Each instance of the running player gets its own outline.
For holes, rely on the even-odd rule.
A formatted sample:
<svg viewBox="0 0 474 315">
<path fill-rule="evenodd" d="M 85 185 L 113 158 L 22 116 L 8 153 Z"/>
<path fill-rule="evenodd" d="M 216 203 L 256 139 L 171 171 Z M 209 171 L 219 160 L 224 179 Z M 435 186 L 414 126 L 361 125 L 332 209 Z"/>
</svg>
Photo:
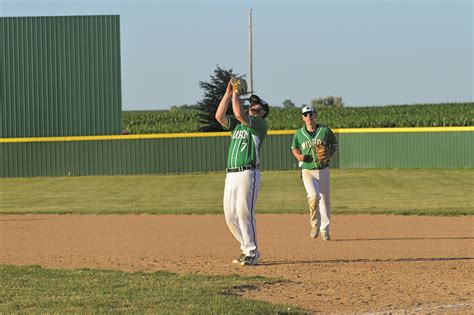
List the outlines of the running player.
<svg viewBox="0 0 474 315">
<path fill-rule="evenodd" d="M 237 94 L 233 92 L 230 82 L 216 112 L 215 118 L 224 128 L 231 131 L 231 139 L 228 153 L 224 195 L 223 199 L 225 218 L 228 227 L 233 235 L 239 241 L 242 254 L 232 262 L 241 265 L 257 265 L 260 255 L 257 244 L 255 210 L 260 184 L 260 173 L 258 169 L 260 162 L 260 150 L 267 133 L 267 127 L 265 119 L 269 112 L 269 105 L 255 94 L 250 97 L 250 108 L 245 112 Z M 228 105 L 232 99 L 233 116 L 226 116 Z"/>
<path fill-rule="evenodd" d="M 330 128 L 322 125 L 317 124 L 316 119 L 317 113 L 313 106 L 304 106 L 302 109 L 302 119 L 305 126 L 295 132 L 291 148 L 293 154 L 299 162 L 299 165 L 302 169 L 302 176 L 303 182 L 307 195 L 310 213 L 310 220 L 311 228 L 310 237 L 316 239 L 321 231 L 323 240 L 330 241 L 330 233 L 329 229 L 331 204 L 330 199 L 330 188 L 329 159 L 336 150 L 337 146 L 337 140 Z M 316 145 L 322 145 L 326 147 L 327 151 L 330 156 L 324 161 L 318 161 L 315 150 Z"/>
</svg>

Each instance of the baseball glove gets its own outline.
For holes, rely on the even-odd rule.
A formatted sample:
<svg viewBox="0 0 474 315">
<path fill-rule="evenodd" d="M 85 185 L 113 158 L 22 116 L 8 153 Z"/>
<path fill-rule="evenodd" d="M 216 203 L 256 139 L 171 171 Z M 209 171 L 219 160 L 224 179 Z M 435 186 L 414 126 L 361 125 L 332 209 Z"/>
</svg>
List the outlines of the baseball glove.
<svg viewBox="0 0 474 315">
<path fill-rule="evenodd" d="M 331 151 L 325 145 L 319 144 L 315 146 L 315 149 L 317 158 L 319 162 L 320 163 L 324 163 L 329 162 L 329 161 L 331 157 Z"/>
<path fill-rule="evenodd" d="M 241 78 L 240 78 L 235 77 L 231 78 L 231 83 L 233 91 L 238 95 L 243 95 L 247 93 L 247 84 L 245 80 Z"/>
</svg>

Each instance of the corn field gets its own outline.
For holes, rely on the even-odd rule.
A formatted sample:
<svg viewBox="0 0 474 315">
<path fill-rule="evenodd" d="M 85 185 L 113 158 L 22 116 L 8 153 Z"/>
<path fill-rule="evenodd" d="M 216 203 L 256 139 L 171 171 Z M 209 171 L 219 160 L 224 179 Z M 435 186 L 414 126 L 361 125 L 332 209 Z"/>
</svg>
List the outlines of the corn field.
<svg viewBox="0 0 474 315">
<path fill-rule="evenodd" d="M 332 128 L 378 128 L 401 127 L 430 127 L 453 126 L 474 126 L 474 103 L 447 103 L 445 104 L 401 105 L 385 106 L 332 108 L 326 107 L 317 108 L 318 113 L 317 122 Z M 169 133 L 199 132 L 199 125 L 198 110 L 186 110 L 175 109 L 168 110 L 141 112 L 123 112 L 123 128 L 134 134 Z M 302 127 L 302 122 L 299 108 L 286 108 L 272 107 L 267 120 L 270 130 L 290 130 Z"/>
</svg>

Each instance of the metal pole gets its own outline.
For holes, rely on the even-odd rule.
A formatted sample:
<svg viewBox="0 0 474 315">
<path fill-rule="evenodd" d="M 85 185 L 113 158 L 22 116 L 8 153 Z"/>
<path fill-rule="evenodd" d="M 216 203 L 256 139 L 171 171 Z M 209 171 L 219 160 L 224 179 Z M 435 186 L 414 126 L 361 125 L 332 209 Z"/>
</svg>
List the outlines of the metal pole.
<svg viewBox="0 0 474 315">
<path fill-rule="evenodd" d="M 253 86 L 253 74 L 252 45 L 252 10 L 250 10 L 249 13 L 248 27 L 248 31 L 249 35 L 248 34 L 249 44 L 249 75 L 248 79 L 249 83 L 249 91 L 252 95 L 254 91 Z"/>
</svg>

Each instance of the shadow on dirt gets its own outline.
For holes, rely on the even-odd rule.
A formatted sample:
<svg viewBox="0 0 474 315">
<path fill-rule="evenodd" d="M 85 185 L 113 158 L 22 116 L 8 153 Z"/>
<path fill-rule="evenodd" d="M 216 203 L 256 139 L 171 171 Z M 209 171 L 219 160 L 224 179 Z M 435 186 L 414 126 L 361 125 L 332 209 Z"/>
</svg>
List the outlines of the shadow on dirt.
<svg viewBox="0 0 474 315">
<path fill-rule="evenodd" d="M 258 264 L 262 266 L 282 265 L 305 264 L 329 264 L 352 263 L 387 263 L 410 262 L 422 262 L 445 261 L 453 261 L 470 260 L 474 260 L 474 257 L 453 257 L 445 258 L 442 257 L 438 258 L 405 258 L 383 259 L 355 259 L 347 260 L 343 259 L 333 260 L 298 260 L 276 261 L 263 261 Z"/>
<path fill-rule="evenodd" d="M 395 241 L 402 240 L 454 240 L 474 240 L 474 237 L 408 237 L 404 238 L 366 238 L 344 239 L 332 239 L 331 242 L 335 242 L 354 241 L 386 241 L 397 240 Z"/>
</svg>

